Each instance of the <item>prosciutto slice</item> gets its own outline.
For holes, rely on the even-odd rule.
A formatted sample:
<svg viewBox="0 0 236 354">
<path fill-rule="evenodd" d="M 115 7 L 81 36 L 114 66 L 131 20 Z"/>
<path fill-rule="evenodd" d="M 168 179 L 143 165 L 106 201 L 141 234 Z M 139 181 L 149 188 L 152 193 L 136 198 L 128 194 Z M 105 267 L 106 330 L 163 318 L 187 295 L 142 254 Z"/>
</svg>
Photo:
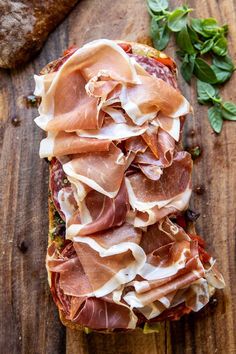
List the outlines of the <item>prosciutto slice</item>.
<svg viewBox="0 0 236 354">
<path fill-rule="evenodd" d="M 125 158 L 121 150 L 112 144 L 108 152 L 98 152 L 83 154 L 81 154 L 74 158 L 69 162 L 63 165 L 63 169 L 67 175 L 73 179 L 75 184 L 77 180 L 82 182 L 89 186 L 93 189 L 111 198 L 116 196 L 118 192 L 122 182 L 125 169 Z"/>
<path fill-rule="evenodd" d="M 123 88 L 120 96 L 122 107 L 137 125 L 141 125 L 146 121 L 154 119 L 159 111 L 168 116 L 173 118 L 177 118 L 190 112 L 190 106 L 186 99 L 176 90 L 162 80 L 149 75 L 139 76 L 141 83 L 140 85 L 134 85 Z"/>
<path fill-rule="evenodd" d="M 105 230 L 115 226 L 120 226 L 125 221 L 126 215 L 129 209 L 128 197 L 126 188 L 124 183 L 122 183 L 120 190 L 115 198 L 110 198 L 104 195 L 93 190 L 87 195 L 83 203 L 80 203 L 80 207 L 78 212 L 75 212 L 69 220 L 67 232 L 67 237 L 72 238 L 78 235 L 89 235 L 95 233 L 99 231 Z M 82 220 L 84 223 L 80 224 Z"/>
<path fill-rule="evenodd" d="M 145 253 L 139 245 L 141 237 L 141 231 L 132 227 L 131 225 L 124 224 L 120 227 L 100 233 L 87 236 L 80 236 L 74 237 L 74 247 L 82 264 L 85 271 L 88 276 L 93 289 L 89 296 L 93 296 L 100 297 L 109 294 L 123 284 L 134 279 L 134 278 L 143 265 L 146 259 Z"/>
<path fill-rule="evenodd" d="M 101 140 L 91 138 L 87 138 L 81 137 L 74 133 L 58 132 L 60 133 L 54 134 L 52 133 L 47 136 L 47 138 L 43 139 L 40 144 L 40 149 L 39 153 L 41 158 L 49 157 L 50 158 L 54 156 L 62 156 L 74 154 L 93 152 L 108 151 L 111 141 L 105 139 Z"/>
<path fill-rule="evenodd" d="M 209 300 L 211 283 L 207 283 L 207 264 L 203 264 L 200 259 L 197 241 L 192 239 L 186 234 L 182 228 L 172 222 L 168 219 L 163 219 L 163 221 L 149 228 L 148 232 L 143 235 L 141 245 L 147 255 L 147 261 L 136 279 L 127 286 L 134 286 L 134 291 L 127 292 L 124 297 L 125 301 L 132 307 L 138 308 L 147 319 L 150 319 L 157 316 L 167 308 L 172 307 L 184 302 L 194 311 L 200 310 Z M 220 274 L 216 287 L 220 288 L 224 287 L 224 283 Z"/>
<path fill-rule="evenodd" d="M 191 176 L 192 164 L 191 155 L 186 152 L 178 152 L 174 158 L 172 165 L 168 168 L 164 169 L 162 177 L 157 181 L 153 181 L 147 178 L 142 173 L 136 173 L 130 176 L 125 179 L 129 197 L 129 201 L 133 209 L 135 209 L 143 212 L 157 206 L 159 208 L 164 207 L 180 194 L 186 190 L 190 184 L 191 180 Z"/>
<path fill-rule="evenodd" d="M 133 83 L 139 82 L 139 80 L 129 58 L 120 47 L 111 41 L 105 40 L 99 40 L 88 44 L 74 52 L 64 64 L 59 69 L 56 73 L 39 76 L 35 76 L 36 86 L 35 94 L 40 95 L 42 100 L 39 110 L 40 115 L 35 121 L 41 128 L 50 131 L 74 131 L 77 129 L 96 129 L 101 127 L 104 116 L 97 95 L 93 96 L 88 94 L 85 87 L 89 80 L 97 80 L 100 75 L 108 76 L 118 81 Z M 103 85 L 106 94 L 115 87 L 109 84 L 109 88 Z M 104 94 L 102 89 L 102 95 Z"/>
</svg>

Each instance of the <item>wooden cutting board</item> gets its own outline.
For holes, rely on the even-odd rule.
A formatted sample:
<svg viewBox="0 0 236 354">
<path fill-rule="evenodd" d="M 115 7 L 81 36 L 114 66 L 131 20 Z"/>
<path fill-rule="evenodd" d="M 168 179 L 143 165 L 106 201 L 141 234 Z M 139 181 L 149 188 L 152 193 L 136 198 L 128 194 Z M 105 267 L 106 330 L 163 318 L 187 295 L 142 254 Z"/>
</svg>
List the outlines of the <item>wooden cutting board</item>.
<svg viewBox="0 0 236 354">
<path fill-rule="evenodd" d="M 196 117 L 189 117 L 185 125 L 184 145 L 190 147 L 198 145 L 202 148 L 202 156 L 195 161 L 193 183 L 194 189 L 191 206 L 202 214 L 197 224 L 198 232 L 203 235 L 211 252 L 217 259 L 218 265 L 224 275 L 227 287 L 224 292 L 217 292 L 210 304 L 200 312 L 183 318 L 178 322 L 162 323 L 158 334 L 145 335 L 140 332 L 134 333 L 107 335 L 94 333 L 89 335 L 65 329 L 59 322 L 57 312 L 49 292 L 44 262 L 46 251 L 48 226 L 47 203 L 48 164 L 38 158 L 38 147 L 44 133 L 32 122 L 37 115 L 36 109 L 27 109 L 22 103 L 22 96 L 30 94 L 34 90 L 33 74 L 38 73 L 43 66 L 60 55 L 64 49 L 73 44 L 79 45 L 97 38 L 125 39 L 144 42 L 148 37 L 149 20 L 145 0 L 82 0 L 67 18 L 50 36 L 40 55 L 23 69 L 11 71 L 0 71 L 0 120 L 1 172 L 0 195 L 1 217 L 0 258 L 0 352 L 4 354 L 133 354 L 214 354 L 236 354 L 236 285 L 235 241 L 236 223 L 236 122 L 226 122 L 220 136 L 216 136 L 212 131 L 207 120 L 207 110 L 196 103 L 195 90 L 186 84 L 179 78 L 181 88 L 194 107 Z M 235 59 L 236 53 L 236 1 L 232 0 L 189 1 L 189 5 L 196 9 L 196 16 L 215 17 L 222 23 L 228 22 L 230 31 L 229 35 L 230 53 Z M 223 95 L 226 100 L 236 100 L 236 74 L 223 90 Z M 170 55 L 175 56 L 175 48 L 173 43 L 167 51 Z M 170 1 L 172 6 L 180 5 L 181 1 Z"/>
</svg>

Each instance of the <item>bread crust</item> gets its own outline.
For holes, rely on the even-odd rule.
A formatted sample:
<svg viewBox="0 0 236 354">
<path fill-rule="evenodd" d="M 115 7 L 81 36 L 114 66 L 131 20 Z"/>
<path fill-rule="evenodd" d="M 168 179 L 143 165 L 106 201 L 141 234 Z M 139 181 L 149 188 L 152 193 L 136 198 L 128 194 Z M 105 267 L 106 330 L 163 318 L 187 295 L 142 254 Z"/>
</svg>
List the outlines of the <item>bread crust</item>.
<svg viewBox="0 0 236 354">
<path fill-rule="evenodd" d="M 134 42 L 130 42 L 119 40 L 115 42 L 131 45 L 133 54 L 136 54 L 146 56 L 146 57 L 169 58 L 166 54 L 160 51 L 145 44 L 138 43 Z M 48 206 L 49 212 L 49 225 L 48 244 L 48 248 L 53 241 L 51 235 L 51 230 L 55 229 L 56 222 L 54 217 L 56 209 L 51 196 L 50 187 L 49 188 Z M 86 327 L 72 322 L 72 321 L 66 319 L 62 311 L 58 309 L 61 322 L 66 326 L 71 329 L 76 330 L 84 330 L 86 333 Z M 60 58 L 49 63 L 41 70 L 40 74 L 46 74 L 52 72 L 58 64 L 61 59 Z M 173 60 L 174 66 L 172 69 L 172 71 L 176 78 L 177 73 L 176 66 Z M 51 273 L 47 268 L 49 287 L 51 283 Z M 98 331 L 101 333 L 112 333 L 113 331 L 106 330 L 108 331 Z M 51 162 L 49 166 L 49 172 L 51 176 Z M 141 330 L 138 328 L 134 330 Z M 92 330 L 95 331 L 97 330 Z"/>
</svg>

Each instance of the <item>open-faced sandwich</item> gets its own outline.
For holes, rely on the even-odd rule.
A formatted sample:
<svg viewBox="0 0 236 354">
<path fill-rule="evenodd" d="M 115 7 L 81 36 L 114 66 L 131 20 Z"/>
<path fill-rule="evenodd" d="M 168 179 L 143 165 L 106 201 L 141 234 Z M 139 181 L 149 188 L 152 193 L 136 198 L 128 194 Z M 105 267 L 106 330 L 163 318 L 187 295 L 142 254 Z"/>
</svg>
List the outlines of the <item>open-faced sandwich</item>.
<svg viewBox="0 0 236 354">
<path fill-rule="evenodd" d="M 163 53 L 143 44 L 101 39 L 87 44 L 79 49 L 73 48 L 67 51 L 64 56 L 46 66 L 39 76 L 35 76 L 36 85 L 35 94 L 42 97 L 36 124 L 47 132 L 47 136 L 40 143 L 40 157 L 50 160 L 49 209 L 49 227 L 48 250 L 46 259 L 49 283 L 53 298 L 59 310 L 62 322 L 72 328 L 97 330 L 107 332 L 140 328 L 165 319 L 175 320 L 192 311 L 198 311 L 207 304 L 215 289 L 224 287 L 224 280 L 215 266 L 215 262 L 205 249 L 204 241 L 195 233 L 193 224 L 188 222 L 185 217 L 191 193 L 192 158 L 190 154 L 182 149 L 180 137 L 186 114 L 191 111 L 191 106 L 177 88 L 175 62 Z"/>
</svg>

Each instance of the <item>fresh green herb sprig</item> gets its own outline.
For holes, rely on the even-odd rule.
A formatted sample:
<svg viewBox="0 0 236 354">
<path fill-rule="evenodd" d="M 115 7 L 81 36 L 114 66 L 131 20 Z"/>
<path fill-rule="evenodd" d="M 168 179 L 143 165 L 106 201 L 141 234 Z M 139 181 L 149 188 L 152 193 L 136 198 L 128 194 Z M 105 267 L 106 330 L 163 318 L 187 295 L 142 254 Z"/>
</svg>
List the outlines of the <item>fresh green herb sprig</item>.
<svg viewBox="0 0 236 354">
<path fill-rule="evenodd" d="M 208 83 L 197 80 L 197 85 L 198 103 L 206 105 L 212 105 L 208 110 L 208 118 L 212 128 L 216 133 L 220 133 L 222 129 L 223 124 L 223 120 L 229 120 L 236 121 L 236 104 L 230 102 L 226 102 L 219 96 L 219 92 L 217 88 Z"/>
<path fill-rule="evenodd" d="M 187 16 L 194 10 L 185 5 L 178 7 L 172 11 L 169 11 L 167 0 L 148 0 L 148 7 L 151 18 L 151 35 L 155 48 L 162 50 L 166 47 L 170 39 L 171 32 L 174 33 L 179 50 L 177 54 L 182 62 L 181 67 L 181 72 L 185 80 L 189 83 L 193 74 L 200 80 L 205 82 L 222 84 L 230 78 L 235 69 L 231 59 L 228 55 L 228 45 L 226 36 L 228 32 L 228 25 L 220 26 L 215 18 L 206 18 L 204 19 L 194 18 Z M 204 59 L 206 54 L 210 55 L 214 58 L 211 66 Z"/>
<path fill-rule="evenodd" d="M 208 18 L 202 19 L 189 17 L 189 13 L 194 10 L 185 5 L 178 7 L 172 11 L 169 10 L 168 0 L 147 0 L 148 4 L 148 9 L 151 16 L 151 25 L 150 32 L 154 46 L 157 50 L 162 50 L 167 46 L 170 39 L 170 34 L 173 33 L 179 50 L 176 52 L 181 62 L 180 70 L 182 75 L 186 82 L 190 83 L 193 75 L 202 83 L 198 85 L 198 89 L 204 82 L 209 84 L 208 89 L 208 93 L 212 93 L 212 97 L 205 100 L 199 94 L 199 102 L 203 104 L 207 103 L 213 105 L 208 111 L 208 115 L 211 125 L 215 132 L 219 133 L 222 128 L 223 119 L 235 120 L 232 115 L 234 104 L 229 102 L 223 103 L 222 99 L 218 96 L 218 89 L 210 84 L 218 85 L 224 83 L 229 80 L 236 68 L 232 60 L 228 54 L 228 44 L 227 40 L 228 26 L 226 25 L 220 26 L 215 18 Z M 211 65 L 206 61 L 206 57 L 211 60 Z M 225 113 L 230 108 L 230 115 Z"/>
</svg>

